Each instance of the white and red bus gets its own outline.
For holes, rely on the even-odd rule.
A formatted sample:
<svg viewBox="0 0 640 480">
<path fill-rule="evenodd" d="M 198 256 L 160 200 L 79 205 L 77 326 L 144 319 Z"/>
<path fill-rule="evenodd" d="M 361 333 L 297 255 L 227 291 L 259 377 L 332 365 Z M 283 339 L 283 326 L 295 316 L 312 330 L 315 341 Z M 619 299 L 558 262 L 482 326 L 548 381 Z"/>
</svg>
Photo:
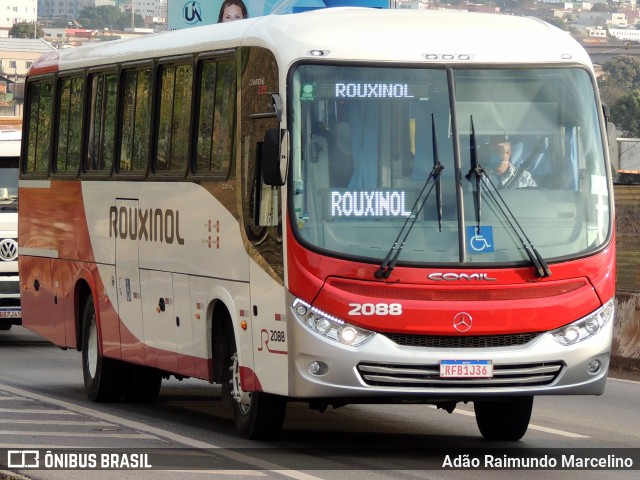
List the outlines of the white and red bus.
<svg viewBox="0 0 640 480">
<path fill-rule="evenodd" d="M 305 13 L 264 17 L 58 51 L 35 62 L 27 79 L 19 206 L 20 275 L 24 325 L 61 347 L 81 350 L 86 392 L 93 401 L 142 401 L 157 398 L 163 376 L 192 377 L 222 385 L 222 394 L 232 403 L 239 432 L 249 438 L 267 438 L 281 430 L 287 401 L 306 402 L 317 410 L 356 403 L 425 403 L 452 411 L 459 402 L 473 402 L 479 429 L 485 438 L 515 440 L 526 434 L 535 395 L 601 394 L 605 388 L 612 338 L 615 268 L 612 185 L 605 136 L 605 122 L 589 57 L 569 35 L 540 21 L 520 17 L 439 11 L 330 9 Z M 504 155 L 494 165 L 496 148 Z"/>
</svg>

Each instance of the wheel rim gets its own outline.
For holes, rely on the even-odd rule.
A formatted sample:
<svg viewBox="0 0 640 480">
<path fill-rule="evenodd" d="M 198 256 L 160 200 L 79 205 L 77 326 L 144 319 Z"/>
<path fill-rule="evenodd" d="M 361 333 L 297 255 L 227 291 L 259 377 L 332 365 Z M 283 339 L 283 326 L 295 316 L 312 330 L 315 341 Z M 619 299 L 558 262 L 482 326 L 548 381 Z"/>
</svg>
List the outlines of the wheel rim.
<svg viewBox="0 0 640 480">
<path fill-rule="evenodd" d="M 87 366 L 89 375 L 94 379 L 97 369 L 98 357 L 99 353 L 98 348 L 98 344 L 97 331 L 95 319 L 95 314 L 92 314 L 89 324 L 89 332 L 87 346 Z"/>
<path fill-rule="evenodd" d="M 245 394 L 242 389 L 241 385 L 239 364 L 237 352 L 231 357 L 232 362 L 231 369 L 232 373 L 232 377 L 230 381 L 231 387 L 231 396 L 236 403 L 239 410 L 243 415 L 248 413 L 250 406 L 250 394 Z M 242 400 L 248 397 L 249 401 Z"/>
</svg>

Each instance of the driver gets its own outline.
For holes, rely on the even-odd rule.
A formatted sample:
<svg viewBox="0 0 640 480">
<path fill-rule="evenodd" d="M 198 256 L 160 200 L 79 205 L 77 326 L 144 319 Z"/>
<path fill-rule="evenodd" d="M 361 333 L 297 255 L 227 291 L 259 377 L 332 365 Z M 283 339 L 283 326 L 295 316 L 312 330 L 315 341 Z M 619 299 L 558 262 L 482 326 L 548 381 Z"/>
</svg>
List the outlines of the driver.
<svg viewBox="0 0 640 480">
<path fill-rule="evenodd" d="M 489 150 L 487 160 L 485 165 L 488 178 L 495 187 L 499 189 L 531 187 L 536 187 L 537 185 L 530 172 L 525 169 L 519 170 L 520 167 L 514 166 L 511 162 L 511 144 L 508 140 L 497 138 L 493 138 L 488 146 Z"/>
</svg>

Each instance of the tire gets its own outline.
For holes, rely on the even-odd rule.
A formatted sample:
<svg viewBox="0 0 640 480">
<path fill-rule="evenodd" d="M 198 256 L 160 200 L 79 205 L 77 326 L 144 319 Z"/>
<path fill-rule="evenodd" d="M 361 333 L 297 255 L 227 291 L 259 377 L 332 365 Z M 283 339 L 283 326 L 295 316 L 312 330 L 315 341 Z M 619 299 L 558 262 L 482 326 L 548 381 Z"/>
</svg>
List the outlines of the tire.
<svg viewBox="0 0 640 480">
<path fill-rule="evenodd" d="M 533 403 L 533 396 L 509 398 L 503 401 L 478 401 L 474 402 L 474 407 L 477 425 L 483 437 L 488 440 L 516 441 L 521 439 L 527 431 L 531 415 Z"/>
<path fill-rule="evenodd" d="M 162 375 L 160 371 L 156 369 L 139 365 L 123 365 L 126 375 L 126 379 L 123 383 L 124 389 L 123 394 L 125 402 L 136 403 L 147 403 L 154 402 L 157 398 L 161 389 Z"/>
<path fill-rule="evenodd" d="M 85 304 L 82 319 L 82 359 L 84 383 L 87 396 L 92 402 L 116 402 L 121 398 L 122 392 L 119 384 L 120 376 L 120 363 L 116 360 L 104 357 L 100 354 L 97 323 L 93 298 L 89 297 Z"/>
<path fill-rule="evenodd" d="M 7 331 L 11 329 L 13 325 L 14 324 L 0 324 L 0 331 Z"/>
<path fill-rule="evenodd" d="M 280 396 L 259 392 L 243 392 L 241 386 L 239 365 L 237 351 L 232 331 L 228 335 L 231 355 L 227 357 L 227 362 L 228 373 L 223 384 L 223 393 L 231 403 L 234 415 L 236 428 L 240 435 L 248 439 L 261 440 L 273 438 L 279 435 L 283 425 L 286 409 L 286 399 Z"/>
</svg>

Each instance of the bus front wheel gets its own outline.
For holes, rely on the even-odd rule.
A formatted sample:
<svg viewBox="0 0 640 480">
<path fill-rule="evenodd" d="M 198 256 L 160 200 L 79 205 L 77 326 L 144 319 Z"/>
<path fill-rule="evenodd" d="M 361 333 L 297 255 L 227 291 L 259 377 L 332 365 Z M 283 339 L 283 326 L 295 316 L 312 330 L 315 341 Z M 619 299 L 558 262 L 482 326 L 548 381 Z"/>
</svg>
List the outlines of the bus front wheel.
<svg viewBox="0 0 640 480">
<path fill-rule="evenodd" d="M 82 361 L 85 390 L 90 401 L 98 402 L 111 402 L 118 401 L 122 394 L 119 384 L 119 364 L 117 360 L 104 357 L 100 355 L 98 329 L 93 298 L 89 297 L 85 304 L 82 319 Z"/>
<path fill-rule="evenodd" d="M 476 421 L 479 429 L 484 438 L 488 440 L 495 440 L 516 441 L 522 438 L 527 431 L 531 415 L 533 403 L 533 396 L 528 396 L 524 397 L 515 397 L 499 401 L 475 401 L 474 406 Z"/>
<path fill-rule="evenodd" d="M 243 392 L 241 387 L 239 362 L 234 342 L 231 349 L 234 353 L 229 357 L 228 366 L 230 376 L 226 390 L 230 396 L 237 430 L 243 437 L 256 440 L 268 439 L 276 436 L 281 432 L 286 410 L 286 400 L 282 397 L 262 392 Z"/>
</svg>

